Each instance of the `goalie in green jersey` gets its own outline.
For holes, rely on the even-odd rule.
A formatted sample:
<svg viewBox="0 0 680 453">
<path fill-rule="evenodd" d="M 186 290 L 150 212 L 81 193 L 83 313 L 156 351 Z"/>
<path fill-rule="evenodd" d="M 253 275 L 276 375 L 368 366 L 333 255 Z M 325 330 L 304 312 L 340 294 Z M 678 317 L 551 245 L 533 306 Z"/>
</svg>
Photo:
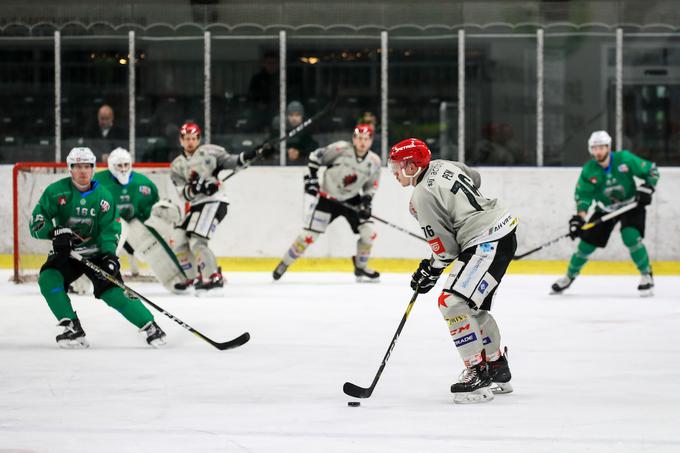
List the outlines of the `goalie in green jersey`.
<svg viewBox="0 0 680 453">
<path fill-rule="evenodd" d="M 93 179 L 108 189 L 114 197 L 123 226 L 124 237 L 121 245 L 130 255 L 130 264 L 134 263 L 134 256 L 148 264 L 153 273 L 168 290 L 175 292 L 174 285 L 186 281 L 187 277 L 173 251 L 164 238 L 171 235 L 174 224 L 180 220 L 180 208 L 169 200 L 159 201 L 158 189 L 154 182 L 145 175 L 132 169 L 132 161 L 130 153 L 122 148 L 115 148 L 108 157 L 108 170 L 96 173 Z"/>
<path fill-rule="evenodd" d="M 588 141 L 589 151 L 593 158 L 586 163 L 579 177 L 575 192 L 577 213 L 568 221 L 571 239 L 581 237 L 576 252 L 572 255 L 566 275 L 557 280 L 552 286 L 553 293 L 561 293 L 570 286 L 596 248 L 605 247 L 616 223 L 621 222 L 621 238 L 629 251 L 630 255 L 641 275 L 641 279 L 638 289 L 642 296 L 651 296 L 654 284 L 650 260 L 646 249 L 642 241 L 645 233 L 646 206 L 650 204 L 659 176 L 656 165 L 625 150 L 611 152 L 611 138 L 606 131 L 597 131 L 592 133 Z M 585 231 L 580 228 L 585 224 L 588 209 L 594 204 L 594 212 L 588 221 L 593 221 L 632 202 L 637 202 L 637 207 Z M 635 178 L 639 178 L 644 182 L 637 187 Z"/>
<path fill-rule="evenodd" d="M 67 158 L 70 176 L 54 182 L 46 188 L 32 214 L 30 225 L 31 236 L 38 239 L 52 239 L 52 250 L 40 271 L 38 281 L 41 292 L 64 332 L 56 337 L 59 346 L 65 348 L 87 348 L 89 344 L 66 290 L 71 283 L 84 274 L 93 282 L 95 298 L 103 300 L 146 334 L 146 342 L 152 346 L 157 347 L 165 343 L 165 334 L 157 324 L 148 309 L 137 299 L 131 299 L 118 287 L 101 277 L 77 260 L 71 257 L 71 252 L 75 251 L 121 281 L 119 261 L 115 253 L 121 230 L 115 201 L 110 192 L 100 184 L 92 179 L 96 159 L 91 150 L 85 147 L 72 148 Z"/>
</svg>

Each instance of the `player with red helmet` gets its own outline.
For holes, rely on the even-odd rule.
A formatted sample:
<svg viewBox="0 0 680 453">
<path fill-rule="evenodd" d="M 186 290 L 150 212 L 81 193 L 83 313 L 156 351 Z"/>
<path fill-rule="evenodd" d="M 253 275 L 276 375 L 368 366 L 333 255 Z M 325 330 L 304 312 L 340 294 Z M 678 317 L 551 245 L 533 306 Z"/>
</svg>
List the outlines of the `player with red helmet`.
<svg viewBox="0 0 680 453">
<path fill-rule="evenodd" d="M 287 269 L 325 231 L 328 225 L 338 217 L 345 217 L 355 234 L 359 235 L 356 253 L 352 260 L 357 281 L 378 281 L 380 273 L 367 266 L 373 243 L 376 237 L 371 218 L 372 201 L 379 184 L 381 162 L 379 156 L 370 150 L 373 142 L 374 129 L 372 125 L 361 123 L 354 128 L 352 142 L 338 141 L 310 153 L 308 164 L 308 174 L 304 176 L 304 188 L 306 195 L 306 210 L 303 230 L 297 237 L 273 272 L 273 278 L 278 281 Z M 322 182 L 319 181 L 318 171 L 322 165 L 326 167 Z"/>
<path fill-rule="evenodd" d="M 431 153 L 426 143 L 416 138 L 409 138 L 398 143 L 390 149 L 389 162 L 394 176 L 403 187 L 415 186 L 409 205 L 410 211 L 418 221 L 432 249 L 431 257 L 422 261 L 411 279 L 411 287 L 420 293 L 426 293 L 431 290 L 446 267 L 456 261 L 439 297 L 438 306 L 447 323 L 453 341 L 466 367 L 459 381 L 450 387 L 456 403 L 472 403 L 492 400 L 494 393 L 507 393 L 512 391 L 508 362 L 501 350 L 500 333 L 496 322 L 489 311 L 498 286 L 514 254 L 516 247 L 515 230 L 518 222 L 498 200 L 485 198 L 479 191 L 481 180 L 478 172 L 461 163 L 443 160 L 431 160 Z"/>
</svg>

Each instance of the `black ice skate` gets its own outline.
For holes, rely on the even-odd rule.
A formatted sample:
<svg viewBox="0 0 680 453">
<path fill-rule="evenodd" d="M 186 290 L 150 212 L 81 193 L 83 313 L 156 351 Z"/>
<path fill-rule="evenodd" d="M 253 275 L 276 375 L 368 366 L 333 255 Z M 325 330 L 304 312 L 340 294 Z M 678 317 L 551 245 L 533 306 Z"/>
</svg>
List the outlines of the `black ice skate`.
<svg viewBox="0 0 680 453">
<path fill-rule="evenodd" d="M 81 349 L 88 348 L 89 344 L 84 331 L 81 326 L 79 319 L 77 317 L 72 320 L 66 318 L 59 321 L 58 326 L 64 327 L 64 332 L 56 337 L 57 342 L 59 347 L 69 349 Z"/>
<path fill-rule="evenodd" d="M 174 293 L 179 294 L 185 293 L 187 292 L 199 282 L 200 282 L 200 276 L 193 279 L 188 279 L 183 282 L 177 283 L 174 286 Z"/>
<path fill-rule="evenodd" d="M 209 276 L 207 280 L 202 280 L 195 284 L 196 295 L 199 297 L 206 297 L 219 296 L 223 295 L 224 278 L 223 278 L 220 267 L 218 267 L 218 271 Z"/>
<path fill-rule="evenodd" d="M 282 260 L 277 266 L 273 272 L 272 276 L 275 281 L 280 279 L 285 272 L 287 271 L 288 267 Z"/>
<path fill-rule="evenodd" d="M 572 278 L 566 275 L 557 280 L 551 287 L 552 291 L 552 294 L 560 294 L 570 286 L 573 282 L 575 278 Z"/>
<path fill-rule="evenodd" d="M 494 398 L 491 388 L 492 380 L 488 370 L 488 364 L 483 360 L 479 363 L 464 370 L 459 377 L 459 381 L 451 386 L 451 392 L 454 393 L 454 403 L 461 404 L 477 403 L 490 401 Z"/>
<path fill-rule="evenodd" d="M 651 272 L 650 273 L 642 275 L 638 288 L 641 297 L 649 297 L 653 296 L 653 289 L 654 285 L 653 276 Z"/>
<path fill-rule="evenodd" d="M 511 384 L 510 385 L 511 375 L 507 358 L 507 347 L 506 347 L 503 354 L 497 360 L 487 363 L 489 370 L 489 374 L 492 380 L 491 391 L 495 394 L 501 394 L 510 393 L 514 390 Z"/>
<path fill-rule="evenodd" d="M 147 336 L 146 340 L 149 345 L 155 348 L 158 348 L 166 344 L 166 335 L 164 331 L 157 325 L 155 321 L 150 321 L 141 328 L 139 332 L 145 332 Z"/>
<path fill-rule="evenodd" d="M 380 273 L 374 270 L 367 267 L 361 268 L 357 267 L 356 259 L 353 255 L 352 260 L 354 267 L 354 272 L 357 282 L 379 282 Z"/>
</svg>

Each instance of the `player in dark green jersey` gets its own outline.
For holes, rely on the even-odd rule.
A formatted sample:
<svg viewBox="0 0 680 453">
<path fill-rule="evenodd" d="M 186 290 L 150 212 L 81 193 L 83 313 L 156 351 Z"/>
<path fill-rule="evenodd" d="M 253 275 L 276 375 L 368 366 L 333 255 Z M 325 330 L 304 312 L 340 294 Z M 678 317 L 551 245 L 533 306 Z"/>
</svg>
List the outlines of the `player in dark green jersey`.
<svg viewBox="0 0 680 453">
<path fill-rule="evenodd" d="M 146 334 L 148 343 L 155 347 L 165 344 L 165 334 L 155 322 L 151 313 L 139 300 L 130 298 L 118 287 L 102 278 L 78 261 L 70 257 L 71 250 L 77 252 L 120 280 L 119 263 L 115 253 L 121 230 L 115 202 L 110 192 L 92 179 L 96 157 L 89 148 L 79 147 L 71 150 L 67 158 L 67 163 L 71 176 L 54 182 L 46 188 L 32 214 L 30 225 L 31 236 L 38 239 L 52 239 L 53 249 L 40 271 L 38 282 L 41 292 L 64 332 L 56 337 L 58 345 L 65 348 L 87 348 L 89 344 L 66 290 L 71 282 L 84 274 L 93 282 L 95 297 L 103 300 Z"/>
<path fill-rule="evenodd" d="M 569 221 L 570 236 L 574 239 L 581 238 L 576 252 L 572 255 L 566 275 L 557 280 L 552 286 L 553 293 L 560 293 L 570 286 L 596 248 L 605 247 L 616 223 L 620 222 L 622 239 L 641 275 L 641 279 L 638 289 L 643 297 L 651 295 L 654 284 L 649 256 L 643 242 L 645 228 L 646 206 L 650 204 L 659 176 L 656 165 L 625 150 L 611 152 L 611 138 L 606 131 L 596 131 L 591 134 L 588 143 L 589 151 L 594 158 L 586 163 L 579 177 L 575 192 L 577 213 Z M 639 204 L 636 208 L 586 231 L 581 230 L 590 207 L 594 204 L 594 212 L 589 222 L 633 202 Z M 637 187 L 635 178 L 641 179 L 643 183 Z"/>
</svg>

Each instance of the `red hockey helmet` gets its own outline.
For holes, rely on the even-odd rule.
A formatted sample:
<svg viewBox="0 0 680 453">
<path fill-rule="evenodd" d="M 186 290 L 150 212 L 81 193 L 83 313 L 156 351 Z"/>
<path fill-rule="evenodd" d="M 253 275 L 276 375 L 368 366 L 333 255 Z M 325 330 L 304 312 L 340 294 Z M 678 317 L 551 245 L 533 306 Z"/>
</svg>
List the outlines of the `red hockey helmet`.
<svg viewBox="0 0 680 453">
<path fill-rule="evenodd" d="M 184 137 L 186 135 L 195 135 L 200 138 L 201 134 L 201 129 L 199 125 L 195 123 L 191 122 L 186 122 L 188 123 L 183 124 L 180 129 L 179 131 L 180 135 L 180 137 Z"/>
<path fill-rule="evenodd" d="M 357 124 L 354 130 L 353 135 L 356 136 L 367 134 L 368 134 L 368 136 L 372 138 L 374 134 L 374 127 L 372 124 L 368 123 L 359 123 L 361 124 Z"/>
<path fill-rule="evenodd" d="M 431 158 L 431 152 L 425 142 L 415 138 L 409 138 L 394 145 L 390 150 L 389 157 L 390 164 L 394 171 L 403 169 L 408 162 L 412 162 L 422 170 L 429 165 Z"/>
</svg>

